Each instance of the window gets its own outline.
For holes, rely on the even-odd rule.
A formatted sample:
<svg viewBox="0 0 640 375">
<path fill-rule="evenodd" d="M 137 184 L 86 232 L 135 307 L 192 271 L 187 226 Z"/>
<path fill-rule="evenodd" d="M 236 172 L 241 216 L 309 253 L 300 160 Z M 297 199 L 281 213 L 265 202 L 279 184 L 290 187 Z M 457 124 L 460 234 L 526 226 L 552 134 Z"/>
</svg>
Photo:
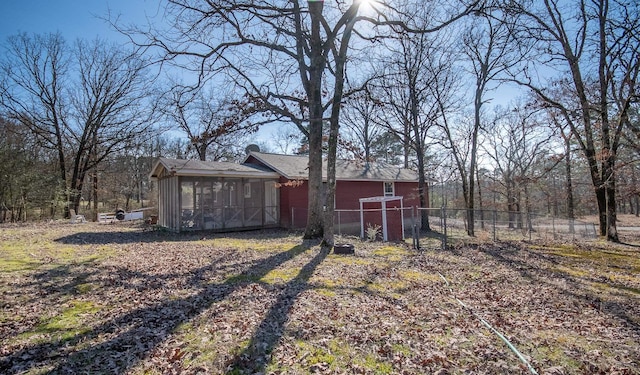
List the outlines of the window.
<svg viewBox="0 0 640 375">
<path fill-rule="evenodd" d="M 251 198 L 251 184 L 249 183 L 245 183 L 244 186 L 244 198 Z"/>
<path fill-rule="evenodd" d="M 384 196 L 394 196 L 394 183 L 392 182 L 384 182 Z"/>
</svg>

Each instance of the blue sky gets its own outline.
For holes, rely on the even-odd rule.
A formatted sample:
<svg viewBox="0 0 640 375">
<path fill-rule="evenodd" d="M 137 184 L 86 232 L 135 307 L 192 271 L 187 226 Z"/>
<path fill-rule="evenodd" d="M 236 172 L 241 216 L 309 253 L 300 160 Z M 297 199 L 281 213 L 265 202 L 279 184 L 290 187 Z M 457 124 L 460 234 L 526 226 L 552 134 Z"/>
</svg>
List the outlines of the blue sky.
<svg viewBox="0 0 640 375">
<path fill-rule="evenodd" d="M 0 42 L 4 43 L 7 37 L 22 32 L 42 34 L 41 33 L 59 32 L 70 42 L 78 38 L 90 40 L 98 37 L 114 41 L 125 40 L 103 20 L 98 17 L 106 17 L 109 11 L 115 15 L 120 15 L 122 20 L 128 24 L 139 22 L 144 23 L 146 16 L 153 16 L 157 14 L 160 1 L 156 0 L 0 0 Z"/>
</svg>

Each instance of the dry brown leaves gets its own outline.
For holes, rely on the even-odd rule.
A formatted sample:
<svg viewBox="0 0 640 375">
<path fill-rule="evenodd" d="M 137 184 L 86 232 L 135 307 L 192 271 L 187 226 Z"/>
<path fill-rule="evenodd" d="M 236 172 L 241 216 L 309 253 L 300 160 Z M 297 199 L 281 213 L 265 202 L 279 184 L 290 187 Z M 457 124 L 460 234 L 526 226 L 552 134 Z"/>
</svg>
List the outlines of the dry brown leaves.
<svg viewBox="0 0 640 375">
<path fill-rule="evenodd" d="M 297 235 L 279 231 L 232 234 L 174 234 L 143 231 L 135 226 L 55 225 L 0 227 L 2 245 L 0 289 L 0 372 L 4 373 L 305 374 L 529 374 L 525 365 L 470 312 L 455 301 L 456 297 L 505 335 L 540 374 L 640 374 L 640 259 L 637 248 L 546 244 L 505 243 L 416 252 L 402 245 L 350 241 L 356 245 L 356 256 L 334 255 L 322 250 L 316 243 L 301 241 Z"/>
</svg>

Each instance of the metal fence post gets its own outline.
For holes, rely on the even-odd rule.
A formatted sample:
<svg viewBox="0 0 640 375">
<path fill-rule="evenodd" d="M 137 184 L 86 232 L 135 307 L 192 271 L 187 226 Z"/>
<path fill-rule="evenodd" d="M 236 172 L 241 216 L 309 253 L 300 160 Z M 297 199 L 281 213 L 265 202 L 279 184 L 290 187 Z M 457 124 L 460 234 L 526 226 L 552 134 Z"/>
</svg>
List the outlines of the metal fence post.
<svg viewBox="0 0 640 375">
<path fill-rule="evenodd" d="M 417 227 L 416 212 L 417 209 L 416 206 L 412 206 L 411 212 L 412 218 L 412 227 L 413 245 L 416 250 L 420 250 L 419 237 L 419 231 Z"/>
<path fill-rule="evenodd" d="M 446 250 L 447 246 L 447 232 L 446 213 L 446 207 L 442 206 L 441 210 L 441 214 L 443 226 L 443 233 L 442 246 L 442 250 Z"/>
<path fill-rule="evenodd" d="M 497 211 L 495 208 L 493 211 L 493 241 L 496 242 L 497 240 L 496 232 L 497 222 Z"/>
</svg>

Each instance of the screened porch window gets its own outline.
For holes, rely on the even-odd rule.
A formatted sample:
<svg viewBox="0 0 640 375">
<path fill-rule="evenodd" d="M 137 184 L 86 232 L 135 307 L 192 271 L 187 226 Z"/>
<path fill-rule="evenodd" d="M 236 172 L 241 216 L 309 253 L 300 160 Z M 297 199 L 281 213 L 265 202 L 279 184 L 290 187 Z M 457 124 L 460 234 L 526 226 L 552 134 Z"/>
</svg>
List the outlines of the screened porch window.
<svg viewBox="0 0 640 375">
<path fill-rule="evenodd" d="M 278 191 L 275 187 L 275 181 L 256 178 L 192 177 L 183 177 L 180 184 L 180 200 L 181 218 L 180 229 L 184 230 L 241 228 L 246 227 L 257 227 L 267 224 L 277 224 L 279 218 Z"/>
</svg>

